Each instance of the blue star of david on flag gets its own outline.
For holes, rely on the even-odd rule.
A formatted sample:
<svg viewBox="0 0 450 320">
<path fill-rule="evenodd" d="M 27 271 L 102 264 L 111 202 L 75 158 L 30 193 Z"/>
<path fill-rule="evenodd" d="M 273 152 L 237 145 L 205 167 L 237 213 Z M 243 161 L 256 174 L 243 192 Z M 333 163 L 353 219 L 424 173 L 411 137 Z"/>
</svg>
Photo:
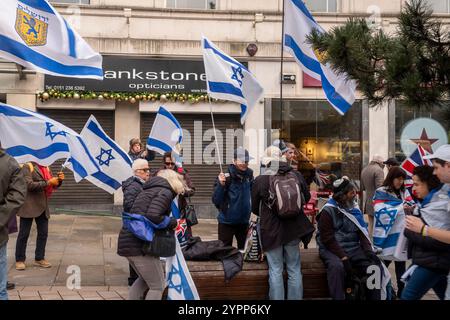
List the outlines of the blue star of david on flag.
<svg viewBox="0 0 450 320">
<path fill-rule="evenodd" d="M 233 74 L 231 78 L 232 80 L 236 80 L 238 83 L 241 88 L 243 84 L 243 83 L 241 79 L 245 78 L 244 77 L 241 67 L 236 67 L 238 68 L 232 66 L 231 69 L 232 67 Z"/>
<path fill-rule="evenodd" d="M 51 140 L 53 141 L 56 136 L 60 135 L 66 137 L 66 134 L 68 134 L 64 131 L 56 131 L 54 132 L 50 129 L 55 126 L 52 123 L 46 122 L 46 131 L 45 136 L 50 136 Z"/>
<path fill-rule="evenodd" d="M 174 289 L 176 290 L 178 294 L 181 294 L 183 290 L 183 288 L 181 282 L 181 276 L 179 271 L 174 265 L 176 264 L 173 264 L 169 274 L 168 281 L 169 282 L 168 285 L 169 289 Z M 178 276 L 178 280 L 179 284 L 175 284 L 174 282 L 174 278 Z"/>
<path fill-rule="evenodd" d="M 383 208 L 383 209 L 376 212 L 376 223 L 375 227 L 379 227 L 384 229 L 386 233 L 390 230 L 394 224 L 396 218 L 397 210 L 388 210 L 387 208 Z M 389 217 L 389 221 L 387 223 L 383 223 L 381 215 L 386 215 Z"/>
<path fill-rule="evenodd" d="M 115 158 L 112 154 L 112 149 L 104 150 L 106 149 L 101 148 L 101 152 L 100 153 L 96 158 L 101 166 L 104 165 L 108 166 L 109 168 L 110 162 L 110 161 L 115 159 Z M 103 160 L 103 156 L 106 154 L 107 155 L 107 159 L 105 160 Z"/>
</svg>

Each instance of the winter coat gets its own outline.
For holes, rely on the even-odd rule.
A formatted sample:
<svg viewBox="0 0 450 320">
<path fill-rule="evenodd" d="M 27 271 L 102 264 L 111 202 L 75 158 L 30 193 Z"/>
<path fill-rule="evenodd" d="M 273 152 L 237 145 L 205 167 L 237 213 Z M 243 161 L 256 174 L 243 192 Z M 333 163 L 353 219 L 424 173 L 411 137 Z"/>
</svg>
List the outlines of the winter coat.
<svg viewBox="0 0 450 320">
<path fill-rule="evenodd" d="M 146 149 L 148 150 L 143 150 L 138 153 L 134 153 L 130 150 L 128 154 L 130 157 L 132 161 L 134 161 L 138 159 L 144 159 L 148 161 L 150 161 L 154 160 L 156 154 L 155 151 L 150 150 Z M 145 152 L 145 151 L 147 151 L 146 155 Z"/>
<path fill-rule="evenodd" d="M 260 217 L 261 235 L 262 246 L 264 251 L 268 251 L 286 244 L 296 239 L 301 239 L 306 247 L 309 242 L 315 229 L 310 221 L 303 212 L 303 207 L 297 217 L 290 219 L 280 219 L 267 205 L 269 194 L 270 180 L 270 175 L 260 175 L 255 180 L 252 186 L 252 212 Z M 304 197 L 305 203 L 309 201 L 311 196 L 303 176 L 298 171 L 294 171 L 286 162 L 279 162 L 278 173 L 283 174 L 293 171 L 297 176 L 299 183 L 300 189 Z"/>
<path fill-rule="evenodd" d="M 130 213 L 139 214 L 143 215 L 154 223 L 159 224 L 163 221 L 165 216 L 169 216 L 171 212 L 171 204 L 176 194 L 174 192 L 166 179 L 159 177 L 153 177 L 144 184 L 142 192 L 138 194 L 130 211 Z M 118 255 L 127 257 L 130 256 L 138 256 L 143 255 L 142 247 L 148 243 L 140 239 L 123 227 L 122 228 L 119 235 L 118 244 Z M 177 225 L 177 221 L 175 218 L 171 218 L 168 228 L 173 230 Z"/>
<path fill-rule="evenodd" d="M 25 202 L 16 215 L 23 218 L 36 218 L 45 213 L 46 217 L 50 219 L 49 199 L 46 195 L 47 182 L 42 175 L 42 174 L 37 165 L 29 163 L 26 163 L 22 169 L 27 186 L 27 190 L 28 190 Z"/>
<path fill-rule="evenodd" d="M 12 216 L 14 216 L 25 201 L 27 189 L 23 174 L 17 161 L 10 156 L 2 149 L 0 149 L 0 246 L 5 245 L 8 240 L 8 236 L 9 232 L 8 228 L 8 224 Z"/>
<path fill-rule="evenodd" d="M 130 212 L 135 200 L 139 193 L 141 193 L 143 189 L 144 181 L 138 177 L 134 176 L 132 176 L 126 180 L 122 183 L 123 199 L 123 211 L 128 212 Z"/>
<path fill-rule="evenodd" d="M 382 186 L 384 179 L 384 172 L 378 163 L 372 162 L 362 170 L 361 175 L 361 190 L 366 192 L 365 199 L 363 207 L 363 212 L 373 217 L 374 213 L 373 199 L 376 189 Z"/>
<path fill-rule="evenodd" d="M 248 224 L 249 222 L 251 211 L 251 187 L 253 180 L 253 172 L 250 168 L 244 172 L 240 171 L 233 165 L 229 165 L 228 170 L 230 175 L 227 179 L 225 186 L 222 186 L 216 177 L 212 199 L 213 203 L 219 211 L 218 222 L 224 224 Z"/>
</svg>

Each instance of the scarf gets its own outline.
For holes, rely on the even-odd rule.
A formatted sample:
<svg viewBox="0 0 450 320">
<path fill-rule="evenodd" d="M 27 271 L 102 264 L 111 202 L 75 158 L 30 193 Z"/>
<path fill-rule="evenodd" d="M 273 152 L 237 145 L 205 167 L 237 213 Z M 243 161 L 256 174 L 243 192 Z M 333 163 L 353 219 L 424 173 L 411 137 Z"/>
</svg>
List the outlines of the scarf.
<svg viewBox="0 0 450 320">
<path fill-rule="evenodd" d="M 51 179 L 52 177 L 52 175 L 48 167 L 44 166 L 42 166 L 38 164 L 39 165 L 37 165 L 45 181 L 47 181 Z M 48 197 L 49 199 L 53 192 L 53 187 L 51 186 L 47 186 L 45 189 L 45 192 L 47 199 Z"/>
</svg>

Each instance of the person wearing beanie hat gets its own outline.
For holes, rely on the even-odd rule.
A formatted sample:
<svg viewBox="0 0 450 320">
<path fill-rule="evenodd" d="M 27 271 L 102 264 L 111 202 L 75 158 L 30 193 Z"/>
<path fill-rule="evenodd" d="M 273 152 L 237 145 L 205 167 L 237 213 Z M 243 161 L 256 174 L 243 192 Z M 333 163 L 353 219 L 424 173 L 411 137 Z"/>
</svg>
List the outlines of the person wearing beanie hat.
<svg viewBox="0 0 450 320">
<path fill-rule="evenodd" d="M 142 144 L 140 139 L 138 138 L 134 138 L 130 140 L 129 145 L 129 150 L 128 154 L 130 157 L 132 161 L 134 161 L 138 159 L 144 159 L 148 161 L 152 161 L 155 157 L 156 154 L 155 151 L 149 150 L 150 149 L 143 150 Z"/>
<path fill-rule="evenodd" d="M 349 281 L 355 276 L 361 278 L 367 275 L 367 271 L 369 267 L 374 266 L 381 267 L 381 262 L 373 251 L 365 226 L 362 215 L 355 201 L 357 188 L 352 182 L 344 178 L 336 180 L 333 184 L 333 195 L 319 213 L 317 217 L 317 224 L 318 228 L 316 238 L 320 256 L 327 268 L 327 274 L 329 290 L 331 297 L 336 300 L 344 300 L 346 297 L 346 288 L 352 288 Z M 381 300 L 381 292 L 380 288 L 367 288 L 365 292 L 367 300 Z"/>
<path fill-rule="evenodd" d="M 374 155 L 371 162 L 362 170 L 361 175 L 361 190 L 365 192 L 365 198 L 364 202 L 363 209 L 364 214 L 367 214 L 369 221 L 369 234 L 371 238 L 373 233 L 374 215 L 374 209 L 372 200 L 375 194 L 376 189 L 382 186 L 384 179 L 384 170 L 383 158 L 379 155 Z"/>
</svg>

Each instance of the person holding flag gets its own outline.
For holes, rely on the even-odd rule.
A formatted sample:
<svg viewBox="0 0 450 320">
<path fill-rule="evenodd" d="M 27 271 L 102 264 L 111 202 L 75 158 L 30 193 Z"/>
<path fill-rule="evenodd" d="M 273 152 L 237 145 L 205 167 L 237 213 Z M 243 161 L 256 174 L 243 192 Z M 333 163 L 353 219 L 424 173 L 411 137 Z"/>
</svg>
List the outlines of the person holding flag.
<svg viewBox="0 0 450 320">
<path fill-rule="evenodd" d="M 54 191 L 60 187 L 65 178 L 64 173 L 59 172 L 57 177 L 53 177 L 49 168 L 34 162 L 27 162 L 22 168 L 27 186 L 28 191 L 24 205 L 20 209 L 17 214 L 20 218 L 20 225 L 16 243 L 16 250 L 15 254 L 16 262 L 15 266 L 16 270 L 26 270 L 26 253 L 27 243 L 34 219 L 37 227 L 37 232 L 35 256 L 34 264 L 39 267 L 46 268 L 50 268 L 52 264 L 45 259 L 45 252 L 48 235 L 48 223 L 50 218 L 49 199 Z"/>
</svg>

